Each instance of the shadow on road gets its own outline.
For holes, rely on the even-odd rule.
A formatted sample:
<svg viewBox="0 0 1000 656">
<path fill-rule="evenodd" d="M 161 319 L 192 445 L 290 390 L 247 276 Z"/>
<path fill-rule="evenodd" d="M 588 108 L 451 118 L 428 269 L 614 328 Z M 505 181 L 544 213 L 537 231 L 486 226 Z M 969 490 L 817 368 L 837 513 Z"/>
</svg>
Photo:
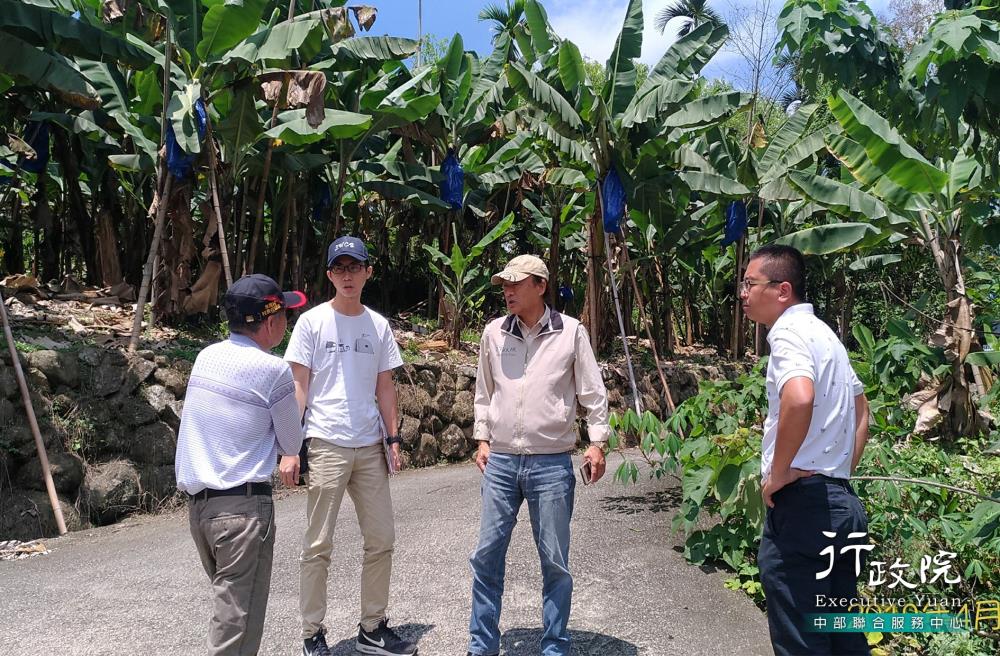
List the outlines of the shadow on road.
<svg viewBox="0 0 1000 656">
<path fill-rule="evenodd" d="M 634 644 L 607 635 L 585 631 L 570 630 L 571 637 L 573 644 L 573 655 L 578 656 L 637 656 L 639 652 Z M 539 652 L 543 630 L 539 628 L 515 628 L 504 632 L 501 637 L 501 652 L 507 656 L 536 656 Z"/>
<path fill-rule="evenodd" d="M 402 624 L 390 627 L 403 638 L 419 643 L 420 639 L 427 633 L 434 628 L 434 624 Z M 330 646 L 332 656 L 357 656 L 358 652 L 355 650 L 356 636 L 348 639 L 342 640 Z"/>
<path fill-rule="evenodd" d="M 682 499 L 682 492 L 680 488 L 672 488 L 648 493 L 644 495 L 605 497 L 601 502 L 602 510 L 627 515 L 632 515 L 644 512 L 660 513 L 675 510 L 679 505 Z"/>
</svg>

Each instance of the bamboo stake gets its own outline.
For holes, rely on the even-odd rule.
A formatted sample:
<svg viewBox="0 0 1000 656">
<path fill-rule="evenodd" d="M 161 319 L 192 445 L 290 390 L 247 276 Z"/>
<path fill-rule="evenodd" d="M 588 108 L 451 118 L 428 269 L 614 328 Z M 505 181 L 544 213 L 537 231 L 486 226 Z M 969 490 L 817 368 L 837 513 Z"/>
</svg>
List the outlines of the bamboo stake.
<svg viewBox="0 0 1000 656">
<path fill-rule="evenodd" d="M 165 45 L 164 72 L 162 88 L 161 129 L 158 154 L 160 158 L 157 169 L 156 193 L 163 197 L 163 188 L 166 177 L 164 158 L 160 154 L 164 147 L 167 128 L 167 113 L 170 94 L 170 78 L 173 53 L 169 18 L 165 18 L 166 23 L 165 32 Z M 158 248 L 152 264 L 153 275 L 151 293 L 152 304 L 150 325 L 156 324 L 156 315 L 155 311 L 157 294 L 157 288 L 156 281 L 158 277 L 160 266 Z"/>
<path fill-rule="evenodd" d="M 615 278 L 612 265 L 612 256 L 608 234 L 601 224 L 601 231 L 604 236 L 604 241 L 606 260 L 610 284 L 626 360 L 628 370 L 630 386 L 632 391 L 635 410 L 637 415 L 642 413 L 641 400 L 639 396 L 625 329 L 618 293 L 618 287 Z M 601 207 L 603 224 L 603 199 L 600 184 L 596 186 L 595 204 Z M 596 221 L 591 226 L 592 230 L 596 228 Z M 593 252 L 589 255 L 593 258 Z M 596 270 L 594 276 L 596 282 Z"/>
<path fill-rule="evenodd" d="M 136 303 L 136 307 L 128 349 L 130 353 L 135 353 L 141 331 L 141 326 L 146 297 L 149 290 L 153 269 L 153 263 L 156 258 L 164 226 L 166 210 L 169 203 L 169 198 L 172 186 L 173 177 L 168 171 L 164 186 L 164 194 L 158 199 L 154 199 L 154 206 L 156 210 L 156 220 L 152 242 L 146 264 L 144 266 L 144 273 Z"/>
<path fill-rule="evenodd" d="M 641 414 L 642 410 L 641 401 L 638 392 L 623 319 L 618 294 L 618 287 L 614 275 L 612 264 L 612 257 L 608 234 L 607 232 L 602 230 L 604 237 L 607 265 L 612 293 L 627 365 L 631 390 L 633 395 L 634 407 L 637 414 Z"/>
<path fill-rule="evenodd" d="M 741 302 L 738 294 L 735 298 L 732 317 L 733 319 L 733 331 L 731 337 L 731 341 L 732 357 L 737 360 L 744 358 L 742 352 L 744 343 L 743 336 L 743 322 Z M 740 238 L 735 247 L 735 259 L 736 263 L 735 278 L 737 289 L 741 278 L 744 266 L 744 256 L 746 235 Z"/>
<path fill-rule="evenodd" d="M 158 299 L 160 295 L 157 283 L 161 269 L 162 269 L 158 250 L 158 248 L 153 260 L 152 271 L 152 276 L 150 282 L 150 326 L 155 325 L 157 319 L 156 308 Z"/>
<path fill-rule="evenodd" d="M 296 223 L 298 234 L 295 244 L 293 246 L 293 264 L 292 279 L 294 283 L 294 289 L 305 291 L 304 286 L 304 270 L 303 263 L 307 237 L 312 233 L 312 228 L 309 221 L 305 220 Z"/>
<path fill-rule="evenodd" d="M 249 177 L 240 184 L 241 192 L 241 202 L 239 206 L 239 212 L 234 217 L 234 228 L 233 232 L 235 241 L 234 246 L 236 257 L 236 272 L 242 276 L 244 255 L 245 251 L 244 244 L 244 225 L 247 209 L 249 194 Z"/>
<path fill-rule="evenodd" d="M 293 188 L 294 176 L 288 176 L 287 185 L 285 216 L 281 249 L 279 253 L 279 265 L 278 282 L 279 286 L 284 285 L 284 278 L 287 266 L 289 235 L 291 230 L 293 230 L 292 223 L 294 220 L 294 203 Z"/>
<path fill-rule="evenodd" d="M 254 225 L 248 248 L 248 255 L 243 264 L 242 275 L 246 275 L 254 270 L 257 251 L 257 245 L 261 235 L 263 222 L 264 207 L 272 156 L 274 139 L 269 139 L 265 156 L 256 206 Z M 270 124 L 272 128 L 275 124 L 280 99 L 276 103 Z"/>
<path fill-rule="evenodd" d="M 674 413 L 676 409 L 669 386 L 661 367 L 661 361 L 656 344 L 650 329 L 650 320 L 646 312 L 641 292 L 638 286 L 634 270 L 629 257 L 627 243 L 623 243 L 622 253 L 624 262 L 630 278 L 640 313 L 640 317 L 647 336 L 650 341 L 655 365 L 667 402 L 670 413 Z"/>
<path fill-rule="evenodd" d="M 558 294 L 559 277 L 558 276 L 559 271 L 561 218 L 560 203 L 553 203 L 554 210 L 552 220 L 552 227 L 550 233 L 550 240 L 549 261 L 548 265 L 550 278 L 549 301 L 550 306 L 554 308 Z"/>
<path fill-rule="evenodd" d="M 668 284 L 668 280 L 663 273 L 663 268 L 659 258 L 653 258 L 654 271 L 656 272 L 657 280 L 664 293 L 666 304 L 666 318 L 664 322 L 667 353 L 668 356 L 672 356 L 677 342 L 677 332 L 674 325 L 674 297 Z"/>
<path fill-rule="evenodd" d="M 209 155 L 209 176 L 213 207 L 217 223 L 218 236 L 227 290 L 232 286 L 233 282 L 225 236 L 224 223 L 221 213 L 216 173 L 218 163 L 216 157 L 211 118 L 206 111 L 206 139 Z"/>
<path fill-rule="evenodd" d="M 600 229 L 604 236 L 605 253 L 610 285 L 624 351 L 634 403 L 634 408 L 637 415 L 642 414 L 642 406 L 638 391 L 619 299 L 618 288 L 613 269 L 610 243 L 607 231 L 603 229 L 603 196 L 601 186 L 598 182 L 596 186 L 595 201 L 595 208 L 599 206 L 601 213 L 601 224 Z M 597 227 L 596 221 L 591 221 L 591 236 Z M 593 277 L 593 285 L 597 287 L 596 268 Z M 591 305 L 591 316 L 596 315 L 593 301 Z M 589 255 L 592 263 L 595 259 L 593 250 Z M 591 248 L 596 247 L 596 240 L 591 240 Z M 591 300 L 596 301 L 596 293 Z"/>
<path fill-rule="evenodd" d="M 754 351 L 757 356 L 761 356 L 765 354 L 765 342 L 763 326 L 760 322 L 754 322 Z M 762 237 L 763 231 L 764 202 L 758 195 L 757 199 L 758 205 L 758 238 Z M 740 282 L 737 279 L 737 284 Z"/>
<path fill-rule="evenodd" d="M 243 275 L 250 273 L 254 268 L 257 251 L 257 247 L 262 231 L 265 200 L 274 147 L 274 139 L 268 139 L 258 194 L 254 226 L 248 250 L 248 256 L 244 263 Z M 274 128 L 283 97 L 286 93 L 290 75 L 286 72 L 273 109 L 269 127 Z"/>
<path fill-rule="evenodd" d="M 591 215 L 588 220 L 588 243 L 589 251 L 587 255 L 587 294 L 584 301 L 589 300 L 587 304 L 591 346 L 596 354 L 599 349 L 601 333 L 600 318 L 598 312 L 598 302 L 600 291 L 597 277 L 600 266 L 597 262 L 598 258 L 596 254 L 597 246 L 597 240 L 595 235 L 597 218 Z"/>
<path fill-rule="evenodd" d="M 33 435 L 40 462 L 47 493 L 53 510 L 58 531 L 60 535 L 65 535 L 67 530 L 57 493 L 53 482 L 46 450 L 39 428 L 27 385 L 16 348 L 2 292 L 0 290 L 0 314 L 9 351 L 11 355 L 13 366 L 20 390 L 30 428 Z"/>
</svg>

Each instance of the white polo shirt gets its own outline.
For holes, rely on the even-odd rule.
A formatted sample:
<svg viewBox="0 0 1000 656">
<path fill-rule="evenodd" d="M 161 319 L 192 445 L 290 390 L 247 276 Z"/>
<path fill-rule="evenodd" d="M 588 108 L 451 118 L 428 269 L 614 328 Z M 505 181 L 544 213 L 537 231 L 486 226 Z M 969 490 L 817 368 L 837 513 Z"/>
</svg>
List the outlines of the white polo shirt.
<svg viewBox="0 0 1000 656">
<path fill-rule="evenodd" d="M 793 468 L 814 471 L 831 477 L 848 479 L 853 455 L 855 430 L 855 397 L 863 393 L 863 386 L 852 368 L 845 348 L 829 326 L 815 316 L 811 304 L 801 303 L 788 308 L 771 327 L 767 337 L 771 349 L 766 376 L 766 386 L 768 397 L 768 414 L 764 424 L 761 461 L 762 476 L 766 478 L 771 468 L 777 434 L 781 390 L 787 381 L 800 376 L 813 380 L 815 394 L 813 415 L 806 437 L 791 464 Z"/>
</svg>

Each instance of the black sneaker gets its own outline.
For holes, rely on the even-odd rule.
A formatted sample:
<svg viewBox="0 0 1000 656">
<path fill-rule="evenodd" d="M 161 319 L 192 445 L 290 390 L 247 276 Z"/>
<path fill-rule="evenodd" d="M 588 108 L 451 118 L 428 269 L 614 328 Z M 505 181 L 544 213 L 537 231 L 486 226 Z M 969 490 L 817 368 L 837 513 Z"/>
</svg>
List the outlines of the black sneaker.
<svg viewBox="0 0 1000 656">
<path fill-rule="evenodd" d="M 387 626 L 387 620 L 383 619 L 372 632 L 365 631 L 363 627 L 359 627 L 359 632 L 356 644 L 356 650 L 361 653 L 382 656 L 413 656 L 417 654 L 417 646 L 401 638 Z"/>
<path fill-rule="evenodd" d="M 304 639 L 302 652 L 303 656 L 333 656 L 325 640 L 325 630 L 321 628 L 311 638 Z"/>
</svg>

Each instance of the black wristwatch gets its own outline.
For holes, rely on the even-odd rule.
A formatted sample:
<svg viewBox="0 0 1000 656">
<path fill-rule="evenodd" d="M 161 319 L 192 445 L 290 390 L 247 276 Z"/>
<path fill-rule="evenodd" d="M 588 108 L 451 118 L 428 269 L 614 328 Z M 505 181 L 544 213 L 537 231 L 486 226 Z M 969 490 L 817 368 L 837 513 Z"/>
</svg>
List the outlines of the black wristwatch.
<svg viewBox="0 0 1000 656">
<path fill-rule="evenodd" d="M 385 443 L 389 445 L 398 444 L 402 444 L 403 440 L 399 435 L 390 435 L 385 438 Z"/>
</svg>

